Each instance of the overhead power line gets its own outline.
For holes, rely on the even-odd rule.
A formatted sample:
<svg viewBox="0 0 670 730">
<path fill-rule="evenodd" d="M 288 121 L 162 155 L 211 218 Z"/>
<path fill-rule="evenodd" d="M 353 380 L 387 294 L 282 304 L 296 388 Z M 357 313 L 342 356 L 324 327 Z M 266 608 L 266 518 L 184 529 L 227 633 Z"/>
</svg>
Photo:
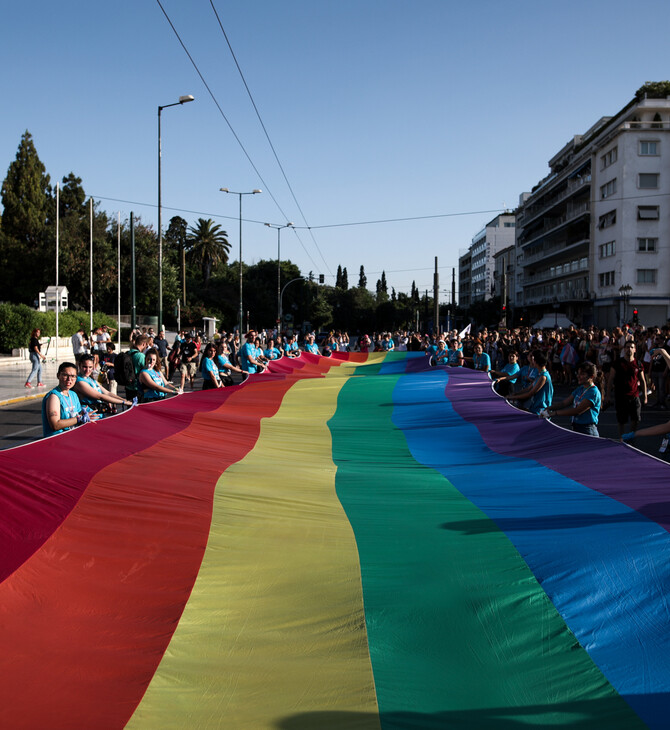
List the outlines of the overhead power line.
<svg viewBox="0 0 670 730">
<path fill-rule="evenodd" d="M 225 114 L 214 93 L 208 84 L 194 59 L 185 44 L 160 1 L 156 0 L 166 19 L 195 70 L 216 106 L 218 110 L 253 169 L 266 190 L 282 215 L 287 221 L 289 217 L 284 211 L 272 192 L 270 187 L 261 174 L 241 140 L 235 131 L 231 123 Z M 297 233 L 295 233 L 307 256 L 318 270 L 318 267 L 307 249 Z"/>
<path fill-rule="evenodd" d="M 220 28 L 231 54 L 255 112 L 265 136 L 286 184 L 299 211 L 306 228 L 310 231 L 310 235 L 315 246 L 324 264 L 331 275 L 333 275 L 314 236 L 311 232 L 312 229 L 308 223 L 287 176 L 261 115 L 241 68 L 219 15 L 215 7 L 213 0 L 210 0 L 210 4 L 215 15 Z"/>
</svg>

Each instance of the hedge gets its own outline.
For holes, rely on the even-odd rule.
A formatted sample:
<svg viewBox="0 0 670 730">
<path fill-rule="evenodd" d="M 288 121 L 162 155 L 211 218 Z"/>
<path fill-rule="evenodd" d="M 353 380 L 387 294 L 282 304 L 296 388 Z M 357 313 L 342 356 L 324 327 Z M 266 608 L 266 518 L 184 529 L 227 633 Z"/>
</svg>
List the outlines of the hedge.
<svg viewBox="0 0 670 730">
<path fill-rule="evenodd" d="M 10 353 L 14 348 L 28 347 L 31 333 L 33 329 L 40 329 L 43 336 L 56 336 L 56 312 L 39 312 L 23 304 L 0 303 L 0 353 Z M 87 331 L 89 326 L 89 316 L 87 312 L 67 310 L 59 314 L 59 336 L 68 337 L 72 335 L 82 326 Z M 94 328 L 99 327 L 106 324 L 111 327 L 117 328 L 116 320 L 101 312 L 94 312 L 93 318 Z"/>
</svg>

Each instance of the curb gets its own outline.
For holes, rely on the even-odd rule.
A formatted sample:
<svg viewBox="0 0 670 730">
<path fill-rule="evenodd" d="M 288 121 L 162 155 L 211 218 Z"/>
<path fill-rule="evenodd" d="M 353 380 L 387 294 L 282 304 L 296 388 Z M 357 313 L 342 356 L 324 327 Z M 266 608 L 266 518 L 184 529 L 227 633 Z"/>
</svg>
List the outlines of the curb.
<svg viewBox="0 0 670 730">
<path fill-rule="evenodd" d="M 13 404 L 19 403 L 25 401 L 41 399 L 46 395 L 46 392 L 43 393 L 26 395 L 24 396 L 16 397 L 4 400 L 0 400 L 0 407 Z"/>
</svg>

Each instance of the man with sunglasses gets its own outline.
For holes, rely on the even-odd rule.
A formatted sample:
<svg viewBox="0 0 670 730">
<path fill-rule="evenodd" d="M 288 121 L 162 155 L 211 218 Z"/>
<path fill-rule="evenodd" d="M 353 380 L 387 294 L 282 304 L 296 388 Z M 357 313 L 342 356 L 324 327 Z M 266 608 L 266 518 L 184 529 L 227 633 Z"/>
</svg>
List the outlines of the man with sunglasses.
<svg viewBox="0 0 670 730">
<path fill-rule="evenodd" d="M 611 403 L 611 396 L 613 391 L 616 414 L 620 438 L 627 430 L 626 425 L 630 419 L 632 432 L 636 431 L 641 419 L 641 396 L 643 404 L 647 405 L 647 389 L 643 369 L 635 358 L 636 346 L 632 339 L 624 342 L 621 352 L 621 357 L 615 360 L 610 369 L 606 388 L 605 407 Z"/>
</svg>

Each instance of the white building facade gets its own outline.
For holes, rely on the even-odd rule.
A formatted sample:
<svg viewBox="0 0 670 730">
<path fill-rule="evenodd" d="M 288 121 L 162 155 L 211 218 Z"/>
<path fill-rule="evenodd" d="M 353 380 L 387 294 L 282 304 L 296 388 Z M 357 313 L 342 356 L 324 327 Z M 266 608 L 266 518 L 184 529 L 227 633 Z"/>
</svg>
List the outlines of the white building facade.
<svg viewBox="0 0 670 730">
<path fill-rule="evenodd" d="M 592 324 L 610 328 L 625 321 L 632 321 L 635 310 L 640 323 L 647 325 L 664 325 L 670 315 L 670 164 L 670 102 L 669 98 L 636 98 L 613 117 L 604 117 L 583 135 L 577 135 L 549 161 L 551 172 L 529 193 L 524 194 L 517 212 L 517 275 L 514 318 L 533 321 L 559 310 L 580 326 Z"/>
<path fill-rule="evenodd" d="M 644 99 L 624 114 L 614 119 L 603 134 L 599 136 L 597 152 L 594 151 L 593 195 L 594 199 L 592 265 L 592 288 L 594 292 L 594 322 L 601 326 L 611 327 L 632 319 L 632 313 L 637 309 L 639 322 L 646 325 L 664 325 L 670 315 L 670 99 Z"/>
<path fill-rule="evenodd" d="M 475 302 L 487 300 L 500 293 L 495 291 L 494 281 L 495 263 L 494 258 L 497 252 L 514 245 L 515 239 L 515 215 L 510 213 L 505 213 L 497 216 L 488 223 L 473 238 L 467 255 L 461 257 L 459 264 L 459 306 L 466 307 Z M 469 274 L 469 281 L 463 276 L 467 270 Z M 465 263 L 469 261 L 469 268 Z"/>
</svg>

